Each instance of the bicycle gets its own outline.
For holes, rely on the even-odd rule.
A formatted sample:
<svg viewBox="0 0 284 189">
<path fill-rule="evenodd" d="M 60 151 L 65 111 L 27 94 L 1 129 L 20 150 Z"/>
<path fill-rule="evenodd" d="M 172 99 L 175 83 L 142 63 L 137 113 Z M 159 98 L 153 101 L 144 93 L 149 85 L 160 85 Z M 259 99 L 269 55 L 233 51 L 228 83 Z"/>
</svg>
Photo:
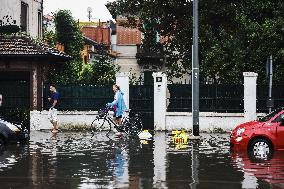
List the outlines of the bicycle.
<svg viewBox="0 0 284 189">
<path fill-rule="evenodd" d="M 122 119 L 122 125 L 117 125 L 114 121 L 112 117 L 109 112 L 110 108 L 106 107 L 106 108 L 100 110 L 98 116 L 96 116 L 96 117 L 91 124 L 91 130 L 93 134 L 97 131 L 107 131 L 108 129 L 108 134 L 112 129 L 112 125 L 118 132 L 122 132 L 127 134 L 128 135 L 137 135 L 142 131 L 143 127 L 142 121 L 139 114 L 135 113 L 130 116 L 126 114 L 130 114 L 130 110 L 126 112 Z M 105 124 L 106 121 L 109 124 Z"/>
</svg>

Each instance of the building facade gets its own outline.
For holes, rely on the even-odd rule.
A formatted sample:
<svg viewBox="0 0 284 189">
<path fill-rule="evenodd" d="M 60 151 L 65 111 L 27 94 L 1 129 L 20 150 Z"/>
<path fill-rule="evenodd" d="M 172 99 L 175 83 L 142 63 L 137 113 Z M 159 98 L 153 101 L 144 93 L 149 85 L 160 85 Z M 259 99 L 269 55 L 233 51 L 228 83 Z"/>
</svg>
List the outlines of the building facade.
<svg viewBox="0 0 284 189">
<path fill-rule="evenodd" d="M 26 33 L 34 38 L 42 38 L 42 27 L 43 5 L 43 0 L 0 0 L 1 4 L 0 9 L 0 26 L 9 25 L 15 25 L 19 27 L 21 31 Z"/>
</svg>

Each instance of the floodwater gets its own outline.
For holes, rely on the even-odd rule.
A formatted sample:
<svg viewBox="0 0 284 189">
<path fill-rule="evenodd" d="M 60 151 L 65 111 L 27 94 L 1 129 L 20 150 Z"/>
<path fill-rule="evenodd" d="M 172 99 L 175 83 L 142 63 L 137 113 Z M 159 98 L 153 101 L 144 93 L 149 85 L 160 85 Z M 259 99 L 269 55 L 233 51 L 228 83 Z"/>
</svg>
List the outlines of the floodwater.
<svg viewBox="0 0 284 189">
<path fill-rule="evenodd" d="M 87 132 L 60 132 L 55 135 L 46 131 L 32 131 L 30 145 L 10 145 L 0 154 L 0 188 L 41 189 L 50 188 L 54 189 L 93 188 L 142 188 L 146 189 L 155 188 L 172 188 L 176 189 L 191 188 L 216 188 L 220 189 L 249 188 L 284 188 L 284 152 L 275 152 L 271 160 L 257 161 L 243 153 L 231 153 L 229 145 L 229 134 L 201 134 L 201 141 L 191 141 L 187 144 L 174 144 L 170 133 L 160 132 L 155 132 L 152 141 L 141 141 L 137 138 L 117 137 L 111 133 L 108 138 L 105 133 L 97 133 L 93 136 Z"/>
</svg>

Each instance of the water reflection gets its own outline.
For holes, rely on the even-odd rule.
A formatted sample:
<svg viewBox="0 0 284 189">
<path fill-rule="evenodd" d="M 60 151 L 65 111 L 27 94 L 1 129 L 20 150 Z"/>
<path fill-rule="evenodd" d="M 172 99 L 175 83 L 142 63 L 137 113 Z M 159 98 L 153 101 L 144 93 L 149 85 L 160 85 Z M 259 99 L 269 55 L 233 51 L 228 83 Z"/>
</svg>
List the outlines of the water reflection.
<svg viewBox="0 0 284 189">
<path fill-rule="evenodd" d="M 263 160 L 256 157 L 251 153 L 244 152 L 240 153 L 232 153 L 232 161 L 236 168 L 241 169 L 244 173 L 244 179 L 242 183 L 242 187 L 245 188 L 258 188 L 260 184 L 258 183 L 262 182 L 266 182 L 268 185 L 273 186 L 279 188 L 284 188 L 284 152 L 282 151 L 275 151 L 272 156 L 268 159 L 263 159 Z"/>
<path fill-rule="evenodd" d="M 181 147 L 172 141 L 172 135 L 166 132 L 155 132 L 152 140 L 142 141 L 137 138 L 130 138 L 126 136 L 118 137 L 111 133 L 107 138 L 106 133 L 97 133 L 93 136 L 86 132 L 70 132 L 53 134 L 49 132 L 38 132 L 32 132 L 30 144 L 26 146 L 9 146 L 0 156 L 0 176 L 1 188 L 36 188 L 84 188 L 153 188 L 211 188 L 234 188 L 283 188 L 284 178 L 284 152 L 275 152 L 270 160 L 260 161 L 241 153 L 230 153 L 229 146 L 229 134 L 202 134 L 201 141 L 189 141 Z"/>
<path fill-rule="evenodd" d="M 147 144 L 141 144 L 139 139 L 138 139 L 132 138 L 134 139 L 129 140 L 129 164 L 128 168 L 129 172 L 129 188 L 152 188 L 153 179 L 154 175 L 154 163 L 153 159 L 154 157 L 153 148 L 154 144 L 152 140 L 149 140 Z"/>
</svg>

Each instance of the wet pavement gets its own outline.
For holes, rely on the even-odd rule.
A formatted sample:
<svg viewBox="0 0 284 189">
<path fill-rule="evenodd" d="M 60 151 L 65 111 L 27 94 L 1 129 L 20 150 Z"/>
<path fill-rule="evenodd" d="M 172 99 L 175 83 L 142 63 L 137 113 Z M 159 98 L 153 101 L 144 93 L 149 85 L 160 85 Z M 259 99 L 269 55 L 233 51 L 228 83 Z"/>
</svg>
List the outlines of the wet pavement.
<svg viewBox="0 0 284 189">
<path fill-rule="evenodd" d="M 146 189 L 155 188 L 209 188 L 227 189 L 242 188 L 284 188 L 284 152 L 275 152 L 271 160 L 256 160 L 252 157 L 248 157 L 247 153 L 231 153 L 229 145 L 229 134 L 207 134 L 201 133 L 201 141 L 191 141 L 187 144 L 175 144 L 170 133 L 160 132 L 155 132 L 152 141 L 141 141 L 137 138 L 117 137 L 111 133 L 108 138 L 105 133 L 97 133 L 93 136 L 87 132 L 60 132 L 55 135 L 47 131 L 32 131 L 30 145 L 9 145 L 0 155 L 0 189 L 11 188 L 26 188 L 31 189 L 44 188 L 85 188 L 142 188 Z"/>
</svg>

